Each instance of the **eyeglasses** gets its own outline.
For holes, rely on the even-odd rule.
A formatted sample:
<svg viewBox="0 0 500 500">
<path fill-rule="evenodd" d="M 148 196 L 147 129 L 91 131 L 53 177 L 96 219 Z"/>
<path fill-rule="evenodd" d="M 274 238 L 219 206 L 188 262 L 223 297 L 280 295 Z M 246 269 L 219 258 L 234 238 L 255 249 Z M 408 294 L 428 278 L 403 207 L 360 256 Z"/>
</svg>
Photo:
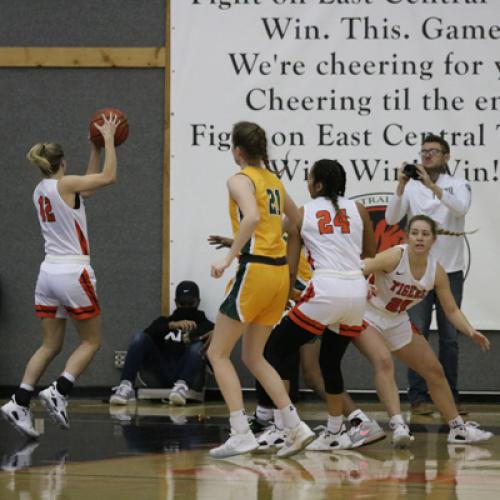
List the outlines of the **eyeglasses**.
<svg viewBox="0 0 500 500">
<path fill-rule="evenodd" d="M 419 153 L 419 154 L 421 157 L 426 156 L 435 156 L 439 154 L 440 153 L 444 153 L 444 151 L 436 148 L 431 148 L 433 149 L 422 149 Z"/>
</svg>

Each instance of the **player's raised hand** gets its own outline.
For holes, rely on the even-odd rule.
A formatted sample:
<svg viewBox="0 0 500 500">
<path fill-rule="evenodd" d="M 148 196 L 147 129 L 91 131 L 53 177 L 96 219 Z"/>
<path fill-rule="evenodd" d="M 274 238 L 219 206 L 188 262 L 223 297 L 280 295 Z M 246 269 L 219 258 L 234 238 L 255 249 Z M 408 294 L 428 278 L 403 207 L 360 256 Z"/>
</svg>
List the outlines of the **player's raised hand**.
<svg viewBox="0 0 500 500">
<path fill-rule="evenodd" d="M 115 134 L 116 129 L 120 122 L 117 115 L 111 112 L 107 118 L 104 113 L 100 115 L 103 119 L 103 124 L 94 123 L 95 128 L 102 134 L 104 140 L 109 139 L 113 139 Z"/>
</svg>

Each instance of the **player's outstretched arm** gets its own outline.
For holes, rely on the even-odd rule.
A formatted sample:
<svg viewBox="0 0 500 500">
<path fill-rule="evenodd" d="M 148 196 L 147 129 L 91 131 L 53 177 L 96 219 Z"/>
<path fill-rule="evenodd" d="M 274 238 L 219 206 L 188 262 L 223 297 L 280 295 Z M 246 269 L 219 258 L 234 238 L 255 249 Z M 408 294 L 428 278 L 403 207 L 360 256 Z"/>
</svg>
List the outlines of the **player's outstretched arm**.
<svg viewBox="0 0 500 500">
<path fill-rule="evenodd" d="M 447 318 L 454 327 L 462 333 L 470 338 L 479 345 L 482 351 L 488 351 L 490 348 L 490 343 L 488 339 L 471 325 L 466 317 L 457 305 L 450 288 L 448 277 L 441 265 L 437 263 L 435 286 L 435 291 L 439 299 L 439 301 Z"/>
</svg>

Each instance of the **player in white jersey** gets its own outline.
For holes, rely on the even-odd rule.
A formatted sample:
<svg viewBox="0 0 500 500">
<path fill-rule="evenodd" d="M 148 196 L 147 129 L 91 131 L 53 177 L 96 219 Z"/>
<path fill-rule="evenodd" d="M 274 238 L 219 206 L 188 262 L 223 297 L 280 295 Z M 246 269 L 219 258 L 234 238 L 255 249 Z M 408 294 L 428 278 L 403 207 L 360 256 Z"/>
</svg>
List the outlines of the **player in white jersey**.
<svg viewBox="0 0 500 500">
<path fill-rule="evenodd" d="M 450 175 L 448 164 L 450 160 L 450 145 L 440 136 L 429 134 L 424 137 L 420 151 L 421 165 L 416 165 L 416 171 L 405 164 L 399 170 L 396 192 L 390 197 L 387 207 L 385 217 L 388 224 L 395 224 L 406 216 L 409 220 L 413 215 L 422 214 L 429 216 L 444 230 L 459 233 L 464 231 L 466 215 L 471 205 L 471 188 L 465 179 Z M 456 402 L 459 403 L 458 379 L 459 351 L 458 332 L 447 320 L 439 302 L 434 293 L 430 293 L 418 306 L 410 309 L 409 316 L 421 333 L 427 338 L 429 334 L 432 316 L 435 309 L 439 343 L 439 359 L 442 364 Z M 460 308 L 463 294 L 465 264 L 464 253 L 465 243 L 464 232 L 459 237 L 441 232 L 432 248 L 432 253 L 447 273 L 452 293 L 457 304 Z M 413 414 L 423 414 L 432 413 L 432 409 L 428 403 L 428 391 L 424 380 L 412 370 L 408 370 L 408 378 L 409 386 L 408 395 Z M 467 411 L 459 405 L 459 410 L 463 415 Z"/>
<path fill-rule="evenodd" d="M 344 196 L 345 184 L 345 171 L 339 163 L 331 160 L 321 160 L 316 162 L 310 172 L 308 184 L 312 200 L 303 206 L 300 232 L 313 273 L 307 288 L 300 301 L 289 313 L 290 318 L 300 325 L 307 326 L 306 330 L 319 334 L 330 325 L 339 335 L 354 336 L 361 328 L 367 290 L 365 281 L 360 270 L 360 257 L 365 246 L 374 247 L 372 228 L 367 212 L 363 207 Z"/>
<path fill-rule="evenodd" d="M 329 415 L 327 427 L 329 435 L 333 436 L 329 443 L 329 449 L 351 447 L 351 442 L 343 423 L 343 382 L 340 365 L 344 353 L 351 340 L 360 334 L 363 328 L 363 316 L 367 295 L 367 285 L 361 270 L 361 255 L 369 256 L 375 254 L 375 242 L 372 225 L 367 211 L 363 206 L 344 197 L 346 178 L 344 169 L 337 161 L 321 160 L 315 163 L 309 172 L 308 187 L 312 200 L 303 207 L 300 223 L 301 236 L 313 270 L 313 275 L 298 304 L 292 308 L 275 329 L 266 349 L 270 363 L 275 367 L 283 380 L 287 382 L 292 378 L 297 353 L 302 345 L 321 335 L 319 362 L 324 382 Z M 263 445 L 268 436 L 264 435 L 259 440 Z M 316 441 L 306 449 L 316 449 Z"/>
<path fill-rule="evenodd" d="M 39 393 L 40 400 L 61 428 L 68 429 L 67 398 L 76 378 L 84 371 L 100 347 L 101 339 L 100 309 L 95 289 L 96 279 L 90 263 L 87 227 L 83 198 L 89 197 L 95 190 L 116 182 L 117 163 L 114 142 L 114 133 L 120 121 L 112 113 L 108 118 L 103 115 L 104 125 L 94 124 L 104 138 L 105 159 L 100 172 L 100 149 L 92 144 L 90 158 L 86 175 L 66 175 L 67 166 L 62 147 L 54 143 L 37 144 L 31 148 L 27 156 L 28 160 L 40 169 L 43 178 L 35 188 L 33 199 L 44 239 L 46 256 L 41 265 L 35 291 L 35 303 L 36 315 L 42 319 L 42 345 L 32 356 L 26 367 L 22 382 L 9 402 L 1 406 L 1 414 L 18 429 L 34 439 L 40 435 L 34 425 L 30 405 L 35 385 L 50 363 L 62 348 L 67 317 L 73 320 L 82 341 L 66 362 L 63 373 L 49 387 Z"/>
<path fill-rule="evenodd" d="M 489 340 L 473 328 L 454 300 L 446 273 L 443 268 L 430 253 L 439 231 L 434 221 L 425 215 L 416 215 L 409 221 L 408 244 L 393 247 L 379 254 L 374 259 L 365 259 L 364 275 L 372 275 L 377 292 L 369 300 L 364 318 L 368 325 L 365 334 L 371 336 L 377 335 L 382 336 L 388 347 L 398 359 L 417 372 L 426 380 L 432 399 L 444 418 L 448 421 L 450 428 L 448 442 L 465 444 L 483 441 L 491 438 L 492 433 L 481 430 L 474 422 L 464 422 L 459 414 L 442 366 L 424 336 L 416 333 L 410 321 L 407 310 L 423 300 L 429 291 L 434 289 L 448 319 L 457 329 L 473 340 L 485 351 L 489 349 Z M 393 376 L 383 389 L 385 396 L 385 404 L 391 418 L 389 424 L 398 439 L 398 433 L 405 434 L 410 439 L 400 408 L 398 390 Z"/>
</svg>

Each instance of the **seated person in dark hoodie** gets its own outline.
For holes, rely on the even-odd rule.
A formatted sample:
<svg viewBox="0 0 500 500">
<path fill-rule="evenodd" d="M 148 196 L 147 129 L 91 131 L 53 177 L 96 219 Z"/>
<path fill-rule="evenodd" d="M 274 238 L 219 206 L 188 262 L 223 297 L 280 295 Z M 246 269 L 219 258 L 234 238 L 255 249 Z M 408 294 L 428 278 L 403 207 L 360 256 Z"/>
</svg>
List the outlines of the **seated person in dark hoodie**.
<svg viewBox="0 0 500 500">
<path fill-rule="evenodd" d="M 176 287 L 175 298 L 176 309 L 169 317 L 161 316 L 156 319 L 143 331 L 138 332 L 134 337 L 129 347 L 122 372 L 120 384 L 113 388 L 113 393 L 110 398 L 110 404 L 124 405 L 135 400 L 134 382 L 140 369 L 144 367 L 155 375 L 163 386 L 168 387 L 174 386 L 168 398 L 172 404 L 185 405 L 188 390 L 202 391 L 205 381 L 206 361 L 204 357 L 204 347 L 214 326 L 206 317 L 204 312 L 198 309 L 200 302 L 200 294 L 198 285 L 191 281 L 183 281 Z"/>
</svg>

